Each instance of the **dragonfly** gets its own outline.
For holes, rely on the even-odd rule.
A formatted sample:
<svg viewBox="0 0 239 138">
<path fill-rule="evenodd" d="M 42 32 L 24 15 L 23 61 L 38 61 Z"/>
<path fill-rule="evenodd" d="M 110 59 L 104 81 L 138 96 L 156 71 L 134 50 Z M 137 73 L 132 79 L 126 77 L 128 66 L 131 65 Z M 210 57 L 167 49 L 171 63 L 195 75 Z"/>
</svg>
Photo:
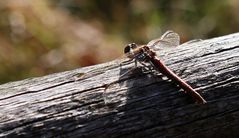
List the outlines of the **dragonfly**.
<svg viewBox="0 0 239 138">
<path fill-rule="evenodd" d="M 124 53 L 127 58 L 131 61 L 135 61 L 135 67 L 137 67 L 137 63 L 141 64 L 143 68 L 147 70 L 154 71 L 160 73 L 161 73 L 169 79 L 171 80 L 187 93 L 199 104 L 203 104 L 207 103 L 205 99 L 194 89 L 184 80 L 181 78 L 176 74 L 168 67 L 167 67 L 157 55 L 156 51 L 157 51 L 163 48 L 160 47 L 174 47 L 180 45 L 180 38 L 178 34 L 173 31 L 169 30 L 170 31 L 165 32 L 160 38 L 152 40 L 149 43 L 145 45 L 138 45 L 134 43 L 127 44 L 125 48 L 124 49 Z M 120 77 L 127 75 L 132 70 L 129 70 Z"/>
</svg>

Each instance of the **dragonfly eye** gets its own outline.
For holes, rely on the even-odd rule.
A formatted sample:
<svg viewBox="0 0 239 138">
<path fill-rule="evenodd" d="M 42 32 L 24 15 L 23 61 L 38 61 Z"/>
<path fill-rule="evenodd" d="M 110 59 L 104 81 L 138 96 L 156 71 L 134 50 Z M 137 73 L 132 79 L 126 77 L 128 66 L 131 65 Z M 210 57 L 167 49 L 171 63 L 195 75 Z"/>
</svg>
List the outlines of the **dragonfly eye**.
<svg viewBox="0 0 239 138">
<path fill-rule="evenodd" d="M 131 43 L 130 45 L 132 49 L 134 49 L 138 46 L 134 43 Z"/>
<path fill-rule="evenodd" d="M 127 47 L 124 48 L 124 53 L 126 53 L 130 52 L 131 48 L 129 44 L 125 46 Z"/>
</svg>

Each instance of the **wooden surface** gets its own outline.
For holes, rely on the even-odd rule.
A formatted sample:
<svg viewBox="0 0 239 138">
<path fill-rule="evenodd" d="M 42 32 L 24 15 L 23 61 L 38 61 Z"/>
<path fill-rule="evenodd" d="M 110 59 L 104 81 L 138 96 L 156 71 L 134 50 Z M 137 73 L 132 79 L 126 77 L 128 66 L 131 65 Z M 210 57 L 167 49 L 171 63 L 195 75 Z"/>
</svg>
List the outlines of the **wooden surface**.
<svg viewBox="0 0 239 138">
<path fill-rule="evenodd" d="M 184 93 L 168 79 L 159 74 L 143 73 L 139 68 L 126 76 L 119 78 L 119 76 L 131 68 L 133 64 L 125 64 L 120 67 L 117 61 L 97 65 L 59 73 L 37 78 L 33 78 L 15 82 L 0 85 L 0 137 L 90 137 L 184 137 L 234 137 L 239 136 L 239 33 L 230 35 L 202 41 L 194 42 L 182 45 L 177 48 L 166 51 L 161 51 L 159 55 L 168 66 L 175 72 L 184 79 L 204 97 L 208 103 L 204 105 L 197 105 L 191 97 Z M 112 83 L 106 90 L 105 85 Z"/>
</svg>

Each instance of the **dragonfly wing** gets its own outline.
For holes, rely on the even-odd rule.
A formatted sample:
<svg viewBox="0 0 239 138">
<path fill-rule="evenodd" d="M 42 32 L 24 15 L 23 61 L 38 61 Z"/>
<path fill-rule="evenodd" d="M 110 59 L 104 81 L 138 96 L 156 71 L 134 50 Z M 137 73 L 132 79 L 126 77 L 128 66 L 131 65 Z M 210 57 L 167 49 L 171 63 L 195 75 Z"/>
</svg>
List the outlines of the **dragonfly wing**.
<svg viewBox="0 0 239 138">
<path fill-rule="evenodd" d="M 180 43 L 180 38 L 178 34 L 172 31 L 168 31 L 164 33 L 160 38 L 156 39 L 150 41 L 150 42 L 146 45 L 155 50 L 162 49 L 162 47 L 174 47 L 179 45 Z"/>
<path fill-rule="evenodd" d="M 161 36 L 161 40 L 163 40 L 171 44 L 170 46 L 178 46 L 180 43 L 180 36 L 176 33 L 170 30 L 166 32 Z"/>
</svg>

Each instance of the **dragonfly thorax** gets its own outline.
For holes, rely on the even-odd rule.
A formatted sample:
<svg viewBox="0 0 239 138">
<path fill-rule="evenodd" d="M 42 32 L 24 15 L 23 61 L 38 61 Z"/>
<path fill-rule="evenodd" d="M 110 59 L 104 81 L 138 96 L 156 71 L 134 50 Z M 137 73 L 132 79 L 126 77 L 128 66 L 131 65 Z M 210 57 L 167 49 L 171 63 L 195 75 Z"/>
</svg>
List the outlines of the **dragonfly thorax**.
<svg viewBox="0 0 239 138">
<path fill-rule="evenodd" d="M 138 53 L 137 56 L 136 54 L 134 58 L 138 61 L 142 62 L 147 61 L 148 57 L 146 54 L 147 53 Z"/>
</svg>

